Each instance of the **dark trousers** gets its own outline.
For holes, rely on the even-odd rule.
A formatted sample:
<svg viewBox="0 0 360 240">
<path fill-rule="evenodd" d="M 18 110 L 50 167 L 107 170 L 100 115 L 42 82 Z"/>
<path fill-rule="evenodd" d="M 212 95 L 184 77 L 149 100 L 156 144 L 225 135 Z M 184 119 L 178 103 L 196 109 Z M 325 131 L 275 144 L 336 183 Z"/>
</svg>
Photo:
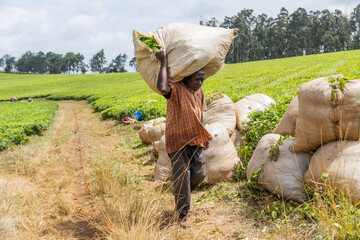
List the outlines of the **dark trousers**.
<svg viewBox="0 0 360 240">
<path fill-rule="evenodd" d="M 175 198 L 176 210 L 179 214 L 179 218 L 185 217 L 188 213 L 190 208 L 191 196 L 191 191 L 195 189 L 204 179 L 206 175 L 204 151 L 202 147 L 192 146 L 187 145 L 182 149 L 180 151 L 168 154 L 171 160 L 172 170 L 172 178 L 174 186 L 174 194 Z"/>
</svg>

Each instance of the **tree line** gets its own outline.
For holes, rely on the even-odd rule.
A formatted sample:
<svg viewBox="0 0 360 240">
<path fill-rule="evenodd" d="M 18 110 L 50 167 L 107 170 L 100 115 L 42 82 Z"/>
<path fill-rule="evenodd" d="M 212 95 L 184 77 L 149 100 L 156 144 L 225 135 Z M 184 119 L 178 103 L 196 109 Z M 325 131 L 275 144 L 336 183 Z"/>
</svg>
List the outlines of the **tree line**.
<svg viewBox="0 0 360 240">
<path fill-rule="evenodd" d="M 52 52 L 44 53 L 40 51 L 36 53 L 34 52 L 28 51 L 18 59 L 7 54 L 0 58 L 0 66 L 8 73 L 12 72 L 42 74 L 60 74 L 81 73 L 85 74 L 89 70 L 94 73 L 104 73 L 127 72 L 126 68 L 127 54 L 120 54 L 107 65 L 105 54 L 103 48 L 91 58 L 88 65 L 84 61 L 84 57 L 82 54 L 78 53 L 69 52 L 63 55 Z M 136 69 L 136 59 L 134 58 L 130 60 L 129 66 Z"/>
<path fill-rule="evenodd" d="M 215 18 L 200 21 L 201 25 L 229 28 L 238 28 L 238 33 L 229 52 L 226 57 L 226 63 L 234 63 L 258 60 L 279 58 L 331 52 L 360 49 L 360 4 L 352 10 L 350 16 L 344 15 L 339 9 L 332 12 L 328 10 L 316 11 L 307 12 L 304 8 L 299 8 L 291 14 L 284 8 L 281 9 L 279 14 L 275 18 L 262 14 L 255 16 L 252 9 L 243 9 L 235 15 L 230 17 L 225 17 L 223 22 L 220 22 Z"/>
</svg>

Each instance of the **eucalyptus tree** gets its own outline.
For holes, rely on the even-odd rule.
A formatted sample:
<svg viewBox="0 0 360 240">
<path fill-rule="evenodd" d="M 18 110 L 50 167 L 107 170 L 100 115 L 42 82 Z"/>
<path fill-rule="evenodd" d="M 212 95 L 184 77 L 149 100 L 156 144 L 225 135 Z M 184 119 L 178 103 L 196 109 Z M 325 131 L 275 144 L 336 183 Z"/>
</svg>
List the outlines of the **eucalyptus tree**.
<svg viewBox="0 0 360 240">
<path fill-rule="evenodd" d="M 126 72 L 125 66 L 127 58 L 127 55 L 125 54 L 121 54 L 121 53 L 114 59 L 113 59 L 109 66 L 108 65 L 107 72 Z"/>
<path fill-rule="evenodd" d="M 280 12 L 271 24 L 270 26 L 269 33 L 269 42 L 270 54 L 270 58 L 278 58 L 285 57 L 288 47 L 287 30 L 289 17 L 288 12 L 284 7 L 282 8 L 281 8 Z"/>
<path fill-rule="evenodd" d="M 305 54 L 306 50 L 309 40 L 308 40 L 310 36 L 309 33 L 309 17 L 305 9 L 303 8 L 299 8 L 289 16 L 289 21 L 287 33 L 288 45 L 286 56 L 300 56 Z"/>
<path fill-rule="evenodd" d="M 58 54 L 51 52 L 49 52 L 46 54 L 47 62 L 48 73 L 53 74 L 58 74 L 62 73 L 63 65 L 63 58 L 62 54 Z"/>
<path fill-rule="evenodd" d="M 104 67 L 107 61 L 106 60 L 104 50 L 102 49 L 93 56 L 90 60 L 90 67 L 92 72 L 96 72 L 103 73 L 105 69 L 105 67 Z"/>
<path fill-rule="evenodd" d="M 129 66 L 133 68 L 137 71 L 138 71 L 137 68 L 136 63 L 137 65 L 136 58 L 137 57 L 134 57 L 130 60 L 129 65 Z"/>
<path fill-rule="evenodd" d="M 35 73 L 43 74 L 47 72 L 47 58 L 45 54 L 41 51 L 40 51 L 35 55 L 33 56 L 31 60 L 33 60 L 33 69 Z"/>
<path fill-rule="evenodd" d="M 269 56 L 269 48 L 267 48 L 268 43 L 269 39 L 268 34 L 269 36 L 269 19 L 266 14 L 262 14 L 258 15 L 255 21 L 255 26 L 253 30 L 253 41 L 252 48 L 250 51 L 250 55 L 252 56 L 252 60 L 256 60 L 267 59 Z"/>
<path fill-rule="evenodd" d="M 13 71 L 14 69 L 15 71 L 16 58 L 12 56 L 11 56 L 7 55 L 9 56 L 5 59 L 5 69 L 4 69 L 6 73 L 9 73 Z"/>
<path fill-rule="evenodd" d="M 350 45 L 351 49 L 360 49 L 360 4 L 358 4 L 354 9 L 350 16 L 350 24 L 352 35 L 352 39 Z"/>
<path fill-rule="evenodd" d="M 5 62 L 4 58 L 0 58 L 0 68 L 4 68 L 5 64 Z"/>
</svg>

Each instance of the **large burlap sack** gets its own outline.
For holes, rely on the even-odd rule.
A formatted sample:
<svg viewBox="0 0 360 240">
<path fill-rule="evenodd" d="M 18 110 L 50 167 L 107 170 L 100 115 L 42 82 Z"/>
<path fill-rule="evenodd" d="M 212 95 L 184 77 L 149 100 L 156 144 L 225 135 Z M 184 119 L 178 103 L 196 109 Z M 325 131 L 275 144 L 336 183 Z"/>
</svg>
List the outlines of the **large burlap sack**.
<svg viewBox="0 0 360 240">
<path fill-rule="evenodd" d="M 246 96 L 242 99 L 235 103 L 236 123 L 238 129 L 242 131 L 246 131 L 246 127 L 245 129 L 243 122 L 249 121 L 248 120 L 248 115 L 253 111 L 263 111 L 268 108 L 271 104 L 275 104 L 274 100 L 271 98 L 263 94 L 258 93 L 248 96 Z"/>
<path fill-rule="evenodd" d="M 203 68 L 205 72 L 205 77 L 211 76 L 217 73 L 223 66 L 225 57 L 233 40 L 235 31 L 234 29 L 229 29 L 203 26 L 195 24 L 181 23 L 173 23 L 150 32 L 142 34 L 135 30 L 133 32 L 133 39 L 135 55 L 137 62 L 137 68 L 142 77 L 150 87 L 154 91 L 158 93 L 157 84 L 158 75 L 160 67 L 160 62 L 156 59 L 155 52 L 147 47 L 144 43 L 139 40 L 138 35 L 145 36 L 153 36 L 159 45 L 166 50 L 168 56 L 169 82 L 177 82 Z"/>
<path fill-rule="evenodd" d="M 207 105 L 207 109 L 203 114 L 203 121 L 204 125 L 209 124 L 216 123 L 220 123 L 224 125 L 230 135 L 232 135 L 236 126 L 235 105 L 231 99 L 227 96 L 223 94 L 217 94 L 211 98 L 212 101 Z"/>
<path fill-rule="evenodd" d="M 161 137 L 164 136 L 165 133 L 166 123 L 161 123 L 159 124 L 154 126 L 150 128 L 149 127 L 148 133 L 150 142 L 152 143 L 156 141 L 160 140 Z"/>
<path fill-rule="evenodd" d="M 292 150 L 296 152 L 305 152 L 314 151 L 323 144 L 340 139 L 359 140 L 360 94 L 360 80 L 352 80 L 346 81 L 344 92 L 338 84 L 330 84 L 329 80 L 333 78 L 342 77 L 342 75 L 337 75 L 318 79 L 309 82 L 301 86 L 298 93 L 299 105 L 299 110 L 295 133 L 295 140 L 292 146 Z"/>
<path fill-rule="evenodd" d="M 144 143 L 149 144 L 159 140 L 165 133 L 165 123 L 162 122 L 166 121 L 166 118 L 162 117 L 160 118 L 154 119 L 146 122 L 144 123 L 139 131 L 139 135 L 141 139 Z"/>
<path fill-rule="evenodd" d="M 259 142 L 248 164 L 246 173 L 247 179 L 250 179 L 253 173 L 260 170 L 260 174 L 258 178 L 258 182 L 262 187 L 271 192 L 281 196 L 284 200 L 292 200 L 300 202 L 302 201 L 306 201 L 308 198 L 305 192 L 304 185 L 302 178 L 303 174 L 307 170 L 311 155 L 306 153 L 294 153 L 289 150 L 294 138 L 289 138 L 284 140 L 280 139 L 282 135 L 276 134 L 266 134 Z"/>
<path fill-rule="evenodd" d="M 279 122 L 277 126 L 273 131 L 273 133 L 279 134 L 284 136 L 288 135 L 293 136 L 295 136 L 296 123 L 298 115 L 298 98 L 296 95 L 290 103 L 287 109 L 282 117 Z"/>
<path fill-rule="evenodd" d="M 155 165 L 154 174 L 154 181 L 156 182 L 160 182 L 170 180 L 172 175 L 171 170 L 171 162 L 169 157 L 166 151 L 165 142 L 165 136 L 166 135 L 162 136 L 159 142 L 152 146 L 158 151 L 158 158 Z"/>
<path fill-rule="evenodd" d="M 235 167 L 241 163 L 237 155 L 237 152 L 232 142 L 226 129 L 222 124 L 218 123 L 207 125 L 205 127 L 208 132 L 212 135 L 212 139 L 209 143 L 209 148 L 205 152 L 205 158 L 207 175 L 206 180 L 209 182 L 217 182 L 225 180 L 231 178 L 233 174 Z"/>
<path fill-rule="evenodd" d="M 324 145 L 317 150 L 311 159 L 309 168 L 304 175 L 304 182 L 310 186 L 313 186 L 319 183 L 322 185 L 324 183 L 324 179 L 327 179 L 327 181 L 331 186 L 346 190 L 359 201 L 360 199 L 360 143 L 357 141 L 334 141 Z M 325 178 L 322 179 L 322 174 L 325 174 Z"/>
</svg>

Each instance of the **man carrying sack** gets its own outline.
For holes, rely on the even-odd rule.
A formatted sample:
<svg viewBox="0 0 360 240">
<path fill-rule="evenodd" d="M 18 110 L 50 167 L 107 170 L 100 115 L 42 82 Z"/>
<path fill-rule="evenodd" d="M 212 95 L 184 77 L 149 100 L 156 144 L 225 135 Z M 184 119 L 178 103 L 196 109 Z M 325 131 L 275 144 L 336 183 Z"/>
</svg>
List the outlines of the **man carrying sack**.
<svg viewBox="0 0 360 240">
<path fill-rule="evenodd" d="M 182 227 L 191 227 L 190 223 L 187 218 L 190 207 L 191 197 L 191 192 L 203 181 L 206 176 L 205 161 L 204 150 L 208 148 L 208 143 L 212 138 L 211 134 L 207 132 L 202 123 L 202 113 L 206 110 L 206 106 L 203 92 L 201 87 L 205 78 L 203 68 L 179 82 L 173 83 L 169 83 L 167 68 L 167 55 L 165 49 L 160 49 L 156 54 L 157 59 L 161 62 L 157 86 L 159 91 L 167 100 L 167 117 L 165 134 L 166 150 L 171 160 L 172 170 L 172 178 L 174 186 L 174 192 L 177 216 Z"/>
<path fill-rule="evenodd" d="M 164 96 L 167 100 L 167 117 L 165 135 L 166 150 L 171 160 L 177 216 L 183 227 L 191 227 L 186 217 L 190 209 L 191 193 L 206 176 L 204 150 L 208 147 L 208 143 L 212 138 L 202 124 L 202 113 L 206 108 L 204 97 L 201 87 L 204 80 L 218 72 L 223 66 L 226 55 L 235 36 L 237 29 L 231 29 L 203 26 L 197 24 L 179 23 L 172 23 L 162 28 L 143 34 L 134 29 L 133 33 L 134 51 L 137 62 L 137 68 L 142 77 L 152 90 Z M 159 71 L 159 59 L 161 64 Z"/>
</svg>

